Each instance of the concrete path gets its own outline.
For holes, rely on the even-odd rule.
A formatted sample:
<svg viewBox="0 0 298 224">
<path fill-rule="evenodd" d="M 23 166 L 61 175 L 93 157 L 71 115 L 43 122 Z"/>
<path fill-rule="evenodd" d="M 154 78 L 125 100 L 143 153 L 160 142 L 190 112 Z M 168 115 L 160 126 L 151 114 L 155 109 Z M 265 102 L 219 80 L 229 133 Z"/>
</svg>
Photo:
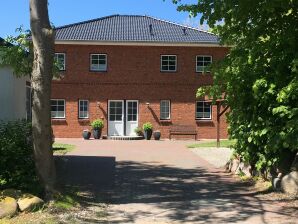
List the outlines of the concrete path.
<svg viewBox="0 0 298 224">
<path fill-rule="evenodd" d="M 281 203 L 261 200 L 257 197 L 255 192 L 249 191 L 247 185 L 236 181 L 233 177 L 216 168 L 186 148 L 187 142 L 175 141 L 128 141 L 92 140 L 86 141 L 79 139 L 58 139 L 57 142 L 75 144 L 77 149 L 65 156 L 61 156 L 57 160 L 58 177 L 61 183 L 91 192 L 95 199 L 109 204 L 108 215 L 106 223 L 255 223 L 296 223 L 297 213 L 294 209 L 284 209 Z M 97 218 L 87 217 L 81 223 L 96 223 Z M 93 200 L 86 198 L 86 203 Z"/>
<path fill-rule="evenodd" d="M 216 168 L 222 168 L 229 162 L 233 152 L 230 148 L 226 148 L 222 147 L 218 148 L 214 147 L 201 147 L 197 148 L 190 148 L 189 150 L 191 151 L 201 158 L 207 161 L 211 164 Z"/>
</svg>

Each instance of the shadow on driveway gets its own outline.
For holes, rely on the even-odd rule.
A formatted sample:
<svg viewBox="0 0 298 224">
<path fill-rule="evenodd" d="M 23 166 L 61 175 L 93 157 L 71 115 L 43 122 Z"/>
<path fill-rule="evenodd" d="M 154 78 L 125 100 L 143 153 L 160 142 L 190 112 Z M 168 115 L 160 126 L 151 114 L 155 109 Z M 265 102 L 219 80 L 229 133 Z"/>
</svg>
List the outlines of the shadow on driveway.
<svg viewBox="0 0 298 224">
<path fill-rule="evenodd" d="M 263 207 L 263 203 L 256 198 L 254 192 L 247 192 L 247 184 L 236 182 L 228 175 L 216 170 L 212 171 L 199 167 L 192 169 L 185 169 L 148 162 L 123 161 L 115 162 L 115 157 L 64 156 L 57 156 L 56 160 L 58 179 L 61 185 L 68 187 L 77 187 L 82 191 L 89 191 L 94 197 L 87 197 L 82 199 L 86 206 L 95 201 L 108 203 L 116 208 L 112 210 L 110 219 L 112 223 L 133 223 L 138 220 L 144 220 L 149 217 L 161 217 L 167 220 L 175 222 L 205 223 L 206 222 L 218 223 L 243 222 L 254 216 L 259 223 L 268 223 L 265 219 L 265 214 L 268 210 Z M 283 210 L 278 212 L 274 210 L 274 214 L 286 217 L 293 215 L 292 211 Z M 134 204 L 135 209 L 129 211 L 125 211 L 125 205 Z M 85 221 L 92 222 L 92 218 L 86 217 Z M 137 209 L 142 204 L 144 209 Z"/>
</svg>

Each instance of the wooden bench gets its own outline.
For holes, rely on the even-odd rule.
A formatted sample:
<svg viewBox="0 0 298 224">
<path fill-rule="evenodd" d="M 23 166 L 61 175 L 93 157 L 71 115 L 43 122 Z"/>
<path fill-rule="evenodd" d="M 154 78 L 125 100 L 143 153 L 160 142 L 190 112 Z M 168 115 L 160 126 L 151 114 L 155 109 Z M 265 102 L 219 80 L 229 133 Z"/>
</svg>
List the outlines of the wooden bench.
<svg viewBox="0 0 298 224">
<path fill-rule="evenodd" d="M 169 133 L 169 139 L 172 139 L 172 135 L 192 135 L 196 138 L 194 139 L 197 140 L 197 133 L 196 128 L 195 126 L 185 125 L 175 125 L 171 126 Z"/>
</svg>

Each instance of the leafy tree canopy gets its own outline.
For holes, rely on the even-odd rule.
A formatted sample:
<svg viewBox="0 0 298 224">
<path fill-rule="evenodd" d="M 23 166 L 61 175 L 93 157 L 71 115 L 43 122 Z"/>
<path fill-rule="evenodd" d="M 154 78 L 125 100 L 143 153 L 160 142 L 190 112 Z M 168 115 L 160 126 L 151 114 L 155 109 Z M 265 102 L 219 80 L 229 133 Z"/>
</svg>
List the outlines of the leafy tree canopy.
<svg viewBox="0 0 298 224">
<path fill-rule="evenodd" d="M 17 77 L 31 75 L 33 66 L 33 53 L 32 51 L 33 47 L 31 39 L 30 41 L 31 34 L 31 30 L 24 30 L 22 26 L 16 29 L 17 36 L 9 36 L 6 38 L 4 43 L 0 44 L 0 66 L 10 66 L 13 70 L 14 73 Z M 59 73 L 59 69 L 61 66 L 60 62 L 55 60 L 53 68 L 53 78 L 60 78 L 62 74 Z"/>
<path fill-rule="evenodd" d="M 281 167 L 286 156 L 296 154 L 298 147 L 298 16 L 298 0 L 254 0 L 250 1 L 236 0 L 198 0 L 198 4 L 185 4 L 181 1 L 174 0 L 180 11 L 188 11 L 193 16 L 202 15 L 200 23 L 206 22 L 219 36 L 222 44 L 230 46 L 230 51 L 225 59 L 212 65 L 212 72 L 214 80 L 214 86 L 199 88 L 197 95 L 200 96 L 206 94 L 215 99 L 221 97 L 225 91 L 225 99 L 231 109 L 228 118 L 230 126 L 230 137 L 237 139 L 236 150 L 244 159 L 259 169 L 275 166 Z"/>
<path fill-rule="evenodd" d="M 9 44 L 5 44 L 2 46 L 0 46 L 1 58 L 0 62 L 0 66 L 8 66 L 12 67 L 15 75 L 18 76 L 26 75 L 30 75 L 32 71 L 33 59 L 33 55 L 29 53 L 32 48 L 32 42 L 30 42 L 28 38 L 31 36 L 30 30 L 25 30 L 21 27 L 16 29 L 16 32 L 19 34 L 16 36 L 10 36 L 4 41 Z"/>
</svg>

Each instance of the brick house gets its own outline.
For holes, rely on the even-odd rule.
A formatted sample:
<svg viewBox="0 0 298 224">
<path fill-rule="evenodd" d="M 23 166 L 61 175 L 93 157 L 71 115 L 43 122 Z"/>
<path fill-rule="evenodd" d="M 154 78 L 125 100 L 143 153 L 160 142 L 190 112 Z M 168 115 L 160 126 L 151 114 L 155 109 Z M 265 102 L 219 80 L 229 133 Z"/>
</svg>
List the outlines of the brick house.
<svg viewBox="0 0 298 224">
<path fill-rule="evenodd" d="M 56 28 L 55 55 L 60 64 L 62 78 L 52 82 L 52 126 L 56 137 L 81 137 L 83 129 L 90 129 L 89 125 L 92 120 L 100 118 L 106 123 L 102 134 L 110 136 L 133 136 L 135 128 L 148 121 L 152 123 L 155 130 L 160 130 L 163 138 L 169 138 L 169 131 L 172 126 L 181 124 L 195 126 L 199 139 L 216 139 L 217 125 L 217 106 L 212 104 L 206 99 L 197 99 L 195 95 L 198 87 L 205 85 L 212 84 L 212 77 L 208 71 L 208 65 L 212 62 L 223 58 L 227 53 L 228 49 L 219 45 L 218 37 L 213 34 L 148 16 L 120 15 L 115 15 Z M 227 138 L 227 126 L 224 115 L 221 119 L 220 138 Z"/>
</svg>

